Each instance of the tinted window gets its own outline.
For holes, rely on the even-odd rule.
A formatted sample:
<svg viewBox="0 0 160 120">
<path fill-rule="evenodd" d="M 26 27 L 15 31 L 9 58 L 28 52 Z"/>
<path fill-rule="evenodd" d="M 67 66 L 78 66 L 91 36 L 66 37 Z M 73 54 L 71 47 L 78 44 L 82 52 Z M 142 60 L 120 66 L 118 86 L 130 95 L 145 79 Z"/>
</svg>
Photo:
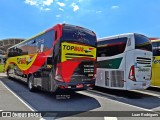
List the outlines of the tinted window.
<svg viewBox="0 0 160 120">
<path fill-rule="evenodd" d="M 152 45 L 153 52 L 153 56 L 160 56 L 160 42 L 153 42 Z"/>
<path fill-rule="evenodd" d="M 27 42 L 25 42 L 21 44 L 16 47 L 16 49 L 15 49 L 18 54 L 17 53 L 17 57 L 19 55 L 27 55 L 28 54 L 27 47 Z"/>
<path fill-rule="evenodd" d="M 28 41 L 28 47 L 27 45 L 28 54 L 33 54 L 37 52 L 36 43 L 36 39 L 31 39 L 33 40 Z"/>
<path fill-rule="evenodd" d="M 83 43 L 89 45 L 96 46 L 96 43 L 97 41 L 95 33 L 94 33 L 91 31 L 87 29 L 80 27 L 69 25 L 64 25 L 63 27 L 63 31 L 61 41 L 67 41 L 76 42 Z"/>
<path fill-rule="evenodd" d="M 26 43 L 24 43 L 22 44 L 9 49 L 9 52 L 8 57 L 14 57 L 15 56 L 24 55 L 28 54 L 27 47 Z"/>
<path fill-rule="evenodd" d="M 98 44 L 97 53 L 98 57 L 103 57 L 112 56 L 120 54 L 124 52 L 127 41 L 128 38 L 126 37 L 122 38 L 113 39 L 104 41 L 99 41 Z"/>
<path fill-rule="evenodd" d="M 45 34 L 44 34 L 43 38 L 44 36 L 44 51 L 48 50 L 48 49 L 52 48 L 54 39 L 54 31 L 52 31 L 54 30 L 50 31 Z"/>
<path fill-rule="evenodd" d="M 135 49 L 139 49 L 143 50 L 152 51 L 152 47 L 151 42 L 148 38 L 142 35 L 136 34 L 135 35 Z"/>
<path fill-rule="evenodd" d="M 9 49 L 8 57 L 18 56 L 20 55 L 33 54 L 41 52 L 44 52 L 50 49 L 51 47 L 52 49 L 54 38 L 54 31 L 52 30 L 47 32 L 46 33 L 36 37 L 32 39 L 28 40 L 27 41 L 17 45 L 17 46 L 14 47 Z"/>
<path fill-rule="evenodd" d="M 8 57 L 18 56 L 16 55 L 19 53 L 16 52 L 16 48 L 10 48 L 9 50 Z"/>
</svg>

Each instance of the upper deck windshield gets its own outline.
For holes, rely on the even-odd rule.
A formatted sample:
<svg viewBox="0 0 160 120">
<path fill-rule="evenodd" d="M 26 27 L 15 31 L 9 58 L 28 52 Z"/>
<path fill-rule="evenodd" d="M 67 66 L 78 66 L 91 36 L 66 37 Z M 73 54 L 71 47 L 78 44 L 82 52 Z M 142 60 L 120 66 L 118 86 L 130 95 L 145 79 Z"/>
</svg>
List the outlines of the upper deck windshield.
<svg viewBox="0 0 160 120">
<path fill-rule="evenodd" d="M 95 33 L 87 29 L 81 27 L 69 25 L 65 25 L 64 24 L 63 29 L 61 40 L 62 41 L 74 42 L 86 44 L 87 45 L 96 46 L 96 37 Z"/>
<path fill-rule="evenodd" d="M 107 39 L 102 41 L 98 41 L 98 47 L 97 49 L 98 57 L 107 57 L 117 55 L 123 53 L 125 50 L 128 38 L 126 37 L 123 37 L 119 38 Z"/>
<path fill-rule="evenodd" d="M 152 52 L 152 47 L 151 42 L 148 38 L 144 36 L 139 34 L 135 34 L 135 49 L 138 49 L 150 51 Z"/>
</svg>

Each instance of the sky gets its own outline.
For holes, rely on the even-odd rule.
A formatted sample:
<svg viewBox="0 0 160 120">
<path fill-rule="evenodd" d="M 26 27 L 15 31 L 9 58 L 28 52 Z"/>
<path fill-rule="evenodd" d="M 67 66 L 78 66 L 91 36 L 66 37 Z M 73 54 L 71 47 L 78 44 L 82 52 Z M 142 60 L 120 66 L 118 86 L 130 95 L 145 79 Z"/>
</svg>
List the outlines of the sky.
<svg viewBox="0 0 160 120">
<path fill-rule="evenodd" d="M 149 37 L 156 37 L 160 38 L 160 0 L 0 0 L 0 39 L 13 38 L 22 38 L 26 39 L 31 37 L 59 23 L 66 23 L 81 26 L 92 30 L 96 33 L 98 38 L 110 36 L 119 34 L 135 32 L 133 33 L 140 33 L 145 35 Z"/>
</svg>

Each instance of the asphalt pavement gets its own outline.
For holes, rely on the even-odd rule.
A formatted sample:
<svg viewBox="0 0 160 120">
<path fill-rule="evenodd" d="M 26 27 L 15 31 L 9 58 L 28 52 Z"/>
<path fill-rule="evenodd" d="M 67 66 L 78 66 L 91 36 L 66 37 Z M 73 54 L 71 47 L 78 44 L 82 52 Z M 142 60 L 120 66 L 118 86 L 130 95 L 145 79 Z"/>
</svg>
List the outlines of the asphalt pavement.
<svg viewBox="0 0 160 120">
<path fill-rule="evenodd" d="M 35 92 L 30 92 L 27 87 L 27 85 L 19 81 L 12 79 L 7 79 L 4 73 L 0 73 L 0 111 L 25 111 L 30 112 L 38 111 L 43 113 L 44 117 L 37 117 L 36 119 L 44 120 L 47 119 L 53 119 L 72 120 L 76 119 L 84 120 L 88 119 L 91 120 L 126 120 L 130 119 L 131 120 L 149 120 L 153 119 L 154 120 L 159 119 L 159 117 L 141 117 L 143 116 L 138 117 L 134 116 L 135 113 L 139 114 L 140 113 L 147 113 L 155 115 L 159 115 L 160 107 L 160 94 L 159 89 L 153 89 L 134 91 L 123 91 L 104 89 L 100 88 L 96 88 L 93 90 L 81 91 L 74 93 L 64 92 L 66 93 L 51 93 L 43 91 L 36 90 Z M 116 115 L 111 117 L 110 115 Z M 29 120 L 33 118 L 28 118 Z M 28 119 L 24 118 L 22 119 Z M 23 118 L 18 118 L 21 119 Z"/>
</svg>

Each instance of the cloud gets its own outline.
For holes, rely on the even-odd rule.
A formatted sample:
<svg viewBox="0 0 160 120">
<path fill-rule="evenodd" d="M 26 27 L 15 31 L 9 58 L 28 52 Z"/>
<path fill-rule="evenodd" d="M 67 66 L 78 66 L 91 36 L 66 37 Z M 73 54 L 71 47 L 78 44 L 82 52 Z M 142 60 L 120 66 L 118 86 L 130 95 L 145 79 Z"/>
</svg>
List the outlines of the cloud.
<svg viewBox="0 0 160 120">
<path fill-rule="evenodd" d="M 110 8 L 114 9 L 118 9 L 120 7 L 118 6 L 113 6 Z"/>
<path fill-rule="evenodd" d="M 53 0 L 47 0 L 42 2 L 44 3 L 42 4 L 49 6 L 53 3 Z"/>
<path fill-rule="evenodd" d="M 79 10 L 79 6 L 75 3 L 73 2 L 71 5 L 73 8 L 74 13 L 75 11 Z"/>
<path fill-rule="evenodd" d="M 60 18 L 62 16 L 60 15 L 56 15 L 57 18 Z"/>
<path fill-rule="evenodd" d="M 59 9 L 60 11 L 64 11 L 64 9 L 60 8 Z"/>
<path fill-rule="evenodd" d="M 78 0 L 78 2 L 83 2 L 85 0 Z"/>
<path fill-rule="evenodd" d="M 48 11 L 51 10 L 50 8 L 46 8 L 42 10 Z"/>
<path fill-rule="evenodd" d="M 25 3 L 28 4 L 33 5 L 31 6 L 36 6 L 37 5 L 37 1 L 35 0 L 25 0 Z"/>
<path fill-rule="evenodd" d="M 96 11 L 97 15 L 98 14 L 102 13 L 102 11 Z"/>
<path fill-rule="evenodd" d="M 81 5 L 83 7 L 82 5 L 84 4 L 82 3 L 90 0 L 77 0 L 76 2 L 72 2 L 75 0 L 63 0 L 63 2 L 58 2 L 61 0 L 24 0 L 25 4 L 33 6 L 39 8 L 41 10 L 48 11 L 54 8 L 49 7 L 54 3 L 58 6 L 59 6 L 58 8 L 56 7 L 59 11 L 65 11 L 65 9 L 70 9 L 65 6 L 70 6 L 71 9 L 72 7 L 73 12 L 75 12 L 79 10 Z"/>
<path fill-rule="evenodd" d="M 53 0 L 25 0 L 25 3 L 31 5 L 31 6 L 35 6 L 39 8 L 41 10 L 47 11 L 51 9 L 46 6 L 50 6 L 53 2 Z"/>
<path fill-rule="evenodd" d="M 55 3 L 59 5 L 59 6 L 64 7 L 65 5 L 65 3 L 59 2 Z"/>
</svg>

